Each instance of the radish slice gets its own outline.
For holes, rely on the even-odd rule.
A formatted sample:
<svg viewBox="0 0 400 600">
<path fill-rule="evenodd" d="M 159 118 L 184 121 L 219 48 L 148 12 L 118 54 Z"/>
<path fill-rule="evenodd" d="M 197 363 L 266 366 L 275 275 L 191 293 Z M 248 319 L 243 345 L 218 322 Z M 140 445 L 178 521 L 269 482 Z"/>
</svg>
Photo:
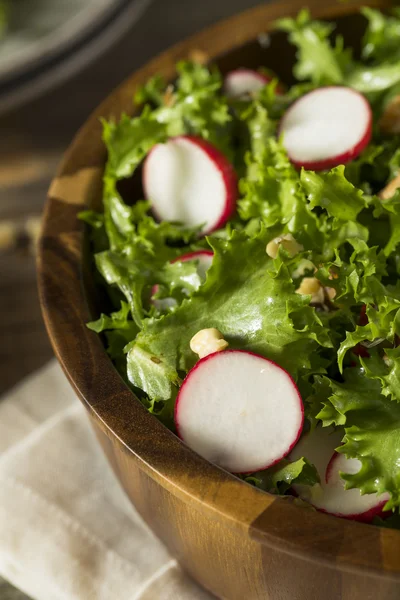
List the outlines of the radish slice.
<svg viewBox="0 0 400 600">
<path fill-rule="evenodd" d="M 171 261 L 173 263 L 180 261 L 181 262 L 186 262 L 196 260 L 197 262 L 197 271 L 199 276 L 202 281 L 205 281 L 206 275 L 208 270 L 211 266 L 213 259 L 214 254 L 212 250 L 200 250 L 188 253 L 178 257 Z"/>
<path fill-rule="evenodd" d="M 293 103 L 286 112 L 281 121 L 279 134 L 283 134 L 283 144 L 287 151 L 290 159 L 295 166 L 315 170 L 329 169 L 348 162 L 358 156 L 370 141 L 372 133 L 372 112 L 369 104 L 363 95 L 350 88 L 333 86 L 317 89 L 305 95 Z"/>
<path fill-rule="evenodd" d="M 374 493 L 361 495 L 359 490 L 354 488 L 347 490 L 344 489 L 345 481 L 340 477 L 340 473 L 357 474 L 361 467 L 361 463 L 358 459 L 352 458 L 347 458 L 342 453 L 335 452 L 332 456 L 327 468 L 325 478 L 331 501 L 334 505 L 335 515 L 366 522 L 370 522 L 375 516 L 382 515 L 384 506 L 390 498 L 390 493 L 379 494 Z"/>
<path fill-rule="evenodd" d="M 211 232 L 225 224 L 235 211 L 238 192 L 237 187 L 237 178 L 233 167 L 223 154 L 207 141 L 191 136 L 178 136 L 169 140 L 164 144 L 157 144 L 148 155 L 145 161 L 143 172 L 143 186 L 146 196 L 151 202 L 153 211 L 160 220 L 179 222 L 188 227 L 202 226 L 201 233 L 205 234 Z"/>
<path fill-rule="evenodd" d="M 355 473 L 359 471 L 361 464 L 357 459 L 348 459 L 342 454 L 336 452 L 335 448 L 340 446 L 343 432 L 335 431 L 331 428 L 317 427 L 314 431 L 305 435 L 299 442 L 296 447 L 291 453 L 291 459 L 296 460 L 304 456 L 314 464 L 319 474 L 321 483 L 312 487 L 294 484 L 293 489 L 299 497 L 313 505 L 316 509 L 336 516 L 365 522 L 369 522 L 377 515 L 381 515 L 384 506 L 389 498 L 389 494 L 361 494 L 359 489 L 353 489 L 345 490 L 343 481 L 340 476 L 340 472 Z"/>
<path fill-rule="evenodd" d="M 252 472 L 269 467 L 287 455 L 296 443 L 302 430 L 304 415 L 302 400 L 295 384 L 289 374 L 273 362 L 253 353 L 237 350 L 226 350 L 203 357 L 188 374 L 179 392 L 175 407 L 175 422 L 178 435 L 193 449 L 205 458 L 230 471 L 237 473 Z"/>
<path fill-rule="evenodd" d="M 213 252 L 210 250 L 201 250 L 188 253 L 178 257 L 171 261 L 171 263 L 179 262 L 186 262 L 196 260 L 197 262 L 197 272 L 202 282 L 205 282 L 206 274 L 212 263 L 213 257 Z M 172 298 L 152 298 L 158 291 L 159 287 L 157 284 L 153 286 L 151 293 L 152 297 L 150 301 L 155 306 L 157 310 L 164 311 L 176 306 L 176 301 Z M 185 287 L 182 291 L 186 292 Z"/>
<path fill-rule="evenodd" d="M 251 69 L 240 68 L 232 71 L 227 74 L 224 81 L 224 89 L 226 96 L 233 98 L 240 98 L 260 90 L 273 79 L 273 77 Z"/>
</svg>

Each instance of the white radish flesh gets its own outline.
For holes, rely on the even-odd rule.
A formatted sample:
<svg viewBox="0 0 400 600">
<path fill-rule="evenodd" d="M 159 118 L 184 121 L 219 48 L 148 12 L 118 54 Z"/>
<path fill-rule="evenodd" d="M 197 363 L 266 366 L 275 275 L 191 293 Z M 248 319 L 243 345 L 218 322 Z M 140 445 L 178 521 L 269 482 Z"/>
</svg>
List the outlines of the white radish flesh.
<svg viewBox="0 0 400 600">
<path fill-rule="evenodd" d="M 282 119 L 279 132 L 283 137 L 283 144 L 287 151 L 290 159 L 296 166 L 314 170 L 320 170 L 332 168 L 340 164 L 344 164 L 357 157 L 370 141 L 372 133 L 372 112 L 370 106 L 365 97 L 351 88 L 330 86 L 317 89 L 303 96 L 292 104 L 286 112 Z"/>
<path fill-rule="evenodd" d="M 196 261 L 197 263 L 197 272 L 202 282 L 204 282 L 206 278 L 206 274 L 212 263 L 213 257 L 213 252 L 210 250 L 202 250 L 198 251 L 194 251 L 178 257 L 171 261 L 170 263 Z M 152 298 L 159 291 L 159 287 L 157 284 L 153 286 L 151 294 L 152 294 L 151 303 L 158 309 L 156 310 L 164 311 L 176 306 L 176 301 L 172 298 Z M 184 293 L 187 290 L 183 289 Z"/>
<path fill-rule="evenodd" d="M 271 77 L 257 71 L 249 69 L 242 68 L 231 71 L 227 74 L 224 81 L 224 90 L 226 95 L 231 98 L 240 98 L 259 91 L 268 83 L 271 81 Z"/>
<path fill-rule="evenodd" d="M 233 167 L 223 154 L 207 141 L 191 136 L 179 136 L 169 140 L 164 144 L 157 144 L 146 158 L 143 171 L 143 186 L 146 196 L 150 201 L 154 214 L 161 220 L 179 222 L 188 227 L 202 226 L 201 231 L 203 235 L 221 227 L 234 214 L 237 197 L 237 179 Z"/>
<path fill-rule="evenodd" d="M 333 514 L 367 522 L 371 521 L 374 516 L 382 515 L 384 506 L 391 496 L 387 493 L 379 495 L 375 493 L 361 495 L 360 490 L 355 488 L 346 490 L 344 489 L 345 481 L 340 477 L 340 473 L 354 474 L 358 473 L 361 467 L 361 463 L 358 459 L 352 458 L 347 458 L 341 453 L 335 452 L 328 464 L 325 477 L 326 481 L 326 489 L 329 489 L 330 505 L 326 510 L 333 506 L 335 513 Z"/>
<path fill-rule="evenodd" d="M 289 453 L 300 436 L 303 424 L 303 404 L 297 388 L 289 374 L 276 364 L 258 355 L 238 350 L 227 350 L 209 355 L 199 361 L 188 374 L 179 392 L 175 407 L 175 422 L 178 434 L 191 448 L 210 461 L 232 472 L 239 473 L 253 472 L 273 465 Z"/>
<path fill-rule="evenodd" d="M 340 517 L 366 522 L 370 522 L 374 516 L 382 513 L 382 509 L 389 497 L 386 493 L 380 496 L 376 494 L 361 495 L 359 489 L 345 490 L 343 481 L 340 476 L 339 472 L 357 473 L 361 465 L 360 461 L 353 459 L 348 459 L 342 454 L 337 453 L 334 449 L 340 446 L 343 435 L 343 431 L 318 426 L 315 430 L 303 436 L 291 453 L 290 458 L 296 460 L 304 456 L 316 467 L 321 483 L 314 486 L 293 485 L 293 489 L 300 498 L 310 503 L 318 510 Z"/>
</svg>

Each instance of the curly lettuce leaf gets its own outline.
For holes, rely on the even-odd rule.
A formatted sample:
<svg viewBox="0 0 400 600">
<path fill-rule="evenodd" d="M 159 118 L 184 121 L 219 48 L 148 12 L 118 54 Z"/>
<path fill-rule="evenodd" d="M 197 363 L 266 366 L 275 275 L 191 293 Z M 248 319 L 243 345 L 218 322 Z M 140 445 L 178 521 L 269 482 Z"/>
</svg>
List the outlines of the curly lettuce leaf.
<svg viewBox="0 0 400 600">
<path fill-rule="evenodd" d="M 130 317 L 130 305 L 122 300 L 120 310 L 114 312 L 109 315 L 101 314 L 100 318 L 94 321 L 87 323 L 88 328 L 97 333 L 103 333 L 107 341 L 107 352 L 114 363 L 117 369 L 126 381 L 128 381 L 126 369 L 127 369 L 126 358 L 124 351 L 126 344 L 136 336 L 139 330 L 136 324 Z"/>
<path fill-rule="evenodd" d="M 107 174 L 118 179 L 130 177 L 152 147 L 156 144 L 166 140 L 167 136 L 167 130 L 164 124 L 157 121 L 154 114 L 149 107 L 145 107 L 141 115 L 133 118 L 123 115 L 118 123 L 111 121 L 103 121 L 103 139 L 108 152 Z"/>
<path fill-rule="evenodd" d="M 394 178 L 395 177 L 399 174 L 400 168 L 400 144 L 398 139 L 396 139 L 396 148 L 391 157 L 389 161 L 390 175 L 390 179 Z"/>
<path fill-rule="evenodd" d="M 392 10 L 392 14 L 386 15 L 380 11 L 369 7 L 362 7 L 361 12 L 366 18 L 368 22 L 367 28 L 362 41 L 362 58 L 368 60 L 373 60 L 379 62 L 386 60 L 398 60 L 400 57 L 399 46 L 398 42 L 400 37 L 400 10 L 395 8 Z"/>
<path fill-rule="evenodd" d="M 246 176 L 241 179 L 239 185 L 242 196 L 238 203 L 238 209 L 241 219 L 259 222 L 261 220 L 270 233 L 270 239 L 282 233 L 292 233 L 305 248 L 316 246 L 321 247 L 324 243 L 324 227 L 319 218 L 309 207 L 305 194 L 301 187 L 298 173 L 290 162 L 282 145 L 273 138 L 266 138 L 261 149 L 253 150 L 253 154 L 249 154 L 246 161 L 248 166 Z"/>
<path fill-rule="evenodd" d="M 315 84 L 320 85 L 339 84 L 343 82 L 345 72 L 349 69 L 352 63 L 351 53 L 350 49 L 344 49 L 343 41 L 340 36 L 336 36 L 335 45 L 331 43 L 330 37 L 334 29 L 334 24 L 315 20 L 311 20 L 308 9 L 304 9 L 298 13 L 297 19 L 287 18 L 280 19 L 277 23 L 277 28 L 289 33 L 289 41 L 297 47 L 297 62 L 294 68 L 294 74 L 297 79 L 304 80 L 310 79 Z"/>
<path fill-rule="evenodd" d="M 367 200 L 362 191 L 353 186 L 346 178 L 344 172 L 345 167 L 342 165 L 332 169 L 327 173 L 316 173 L 302 169 L 300 179 L 302 186 L 306 193 L 311 208 L 320 207 L 326 210 L 331 217 L 335 217 L 345 221 L 354 221 L 358 215 L 367 205 Z"/>
<path fill-rule="evenodd" d="M 370 22 L 363 41 L 363 59 L 376 59 L 372 64 L 364 64 L 353 60 L 350 49 L 344 49 L 343 38 L 337 34 L 332 40 L 333 24 L 315 20 L 311 20 L 308 10 L 304 9 L 298 15 L 296 19 L 286 18 L 279 20 L 277 24 L 278 29 L 288 32 L 290 42 L 297 46 L 297 62 L 293 69 L 295 77 L 300 80 L 310 80 L 317 85 L 347 85 L 356 89 L 362 93 L 369 94 L 379 93 L 388 90 L 400 81 L 399 68 L 400 53 L 396 46 L 399 27 L 399 12 L 395 10 L 394 17 L 384 17 L 380 12 L 366 8 L 364 14 Z"/>
<path fill-rule="evenodd" d="M 384 297 L 380 299 L 378 309 L 373 306 L 367 306 L 366 313 L 369 322 L 365 325 L 358 325 L 354 331 L 348 331 L 345 338 L 341 344 L 338 353 L 338 363 L 341 370 L 343 369 L 343 362 L 347 351 L 355 347 L 360 343 L 369 342 L 371 347 L 376 340 L 381 342 L 386 340 L 393 346 L 395 338 L 400 332 L 400 300 L 392 297 Z"/>
<path fill-rule="evenodd" d="M 91 230 L 90 234 L 93 252 L 96 253 L 105 250 L 109 247 L 109 241 L 105 229 L 104 214 L 91 210 L 85 210 L 78 213 L 78 218 L 89 226 Z"/>
<path fill-rule="evenodd" d="M 342 252 L 344 259 L 341 258 L 338 251 L 334 260 L 326 263 L 317 271 L 317 276 L 323 284 L 332 287 L 336 290 L 335 300 L 340 307 L 354 307 L 359 313 L 362 304 L 373 304 L 382 300 L 389 293 L 381 282 L 382 277 L 386 276 L 386 258 L 383 252 L 374 247 L 370 248 L 364 240 L 356 236 L 357 229 L 350 225 L 349 229 L 343 226 L 349 235 L 347 240 L 349 247 L 353 249 L 352 253 Z M 350 235 L 354 231 L 354 238 Z"/>
<path fill-rule="evenodd" d="M 165 360 L 154 352 L 146 350 L 138 343 L 133 343 L 128 346 L 127 369 L 128 377 L 132 385 L 142 390 L 154 401 L 167 401 L 174 396 L 182 381 L 171 361 Z"/>
<path fill-rule="evenodd" d="M 367 194 L 372 194 L 377 193 L 393 178 L 398 174 L 400 163 L 400 153 L 399 149 L 400 141 L 399 136 L 393 136 L 384 139 L 375 134 L 374 139 L 358 157 L 345 165 L 345 177 L 355 186 L 359 187 Z"/>
<path fill-rule="evenodd" d="M 318 173 L 304 169 L 299 173 L 289 161 L 282 145 L 273 138 L 267 138 L 261 147 L 246 156 L 247 167 L 247 175 L 240 180 L 240 189 L 242 196 L 238 203 L 239 214 L 242 220 L 261 220 L 270 231 L 271 238 L 282 233 L 291 233 L 308 250 L 312 250 L 316 263 L 332 259 L 335 251 L 347 242 L 354 244 L 356 239 L 367 242 L 369 237 L 368 229 L 356 219 L 372 202 L 371 198 L 347 180 L 343 166 L 337 167 L 328 172 Z"/>
<path fill-rule="evenodd" d="M 132 336 L 138 331 L 133 322 L 134 321 L 129 320 L 130 312 L 130 305 L 122 301 L 120 310 L 110 314 L 109 316 L 102 313 L 99 319 L 91 322 L 87 323 L 87 327 L 96 333 L 100 333 L 106 330 L 128 330 Z"/>
<path fill-rule="evenodd" d="M 108 158 L 106 176 L 116 180 L 131 177 L 146 155 L 155 144 L 166 141 L 168 137 L 184 134 L 198 135 L 211 142 L 228 156 L 232 157 L 231 128 L 231 118 L 227 99 L 219 93 L 222 85 L 222 77 L 217 69 L 211 69 L 192 62 L 182 62 L 177 64 L 178 78 L 173 92 L 166 94 L 167 86 L 162 78 L 156 76 L 136 93 L 136 102 L 149 102 L 157 106 L 152 110 L 149 105 L 145 105 L 140 116 L 130 117 L 124 114 L 119 121 L 103 121 L 103 139 L 108 151 Z"/>
<path fill-rule="evenodd" d="M 256 162 L 264 159 L 264 155 L 267 151 L 267 149 L 272 140 L 271 139 L 275 135 L 277 123 L 271 118 L 268 110 L 264 104 L 258 101 L 254 101 L 248 105 L 240 114 L 240 119 L 247 125 L 250 141 L 250 147 L 252 159 Z M 266 89 L 270 89 L 268 85 Z"/>
<path fill-rule="evenodd" d="M 220 93 L 222 85 L 222 76 L 216 68 L 208 68 L 193 62 L 182 62 L 177 64 L 178 77 L 174 91 L 168 103 L 161 106 L 153 112 L 153 117 L 158 123 L 166 128 L 168 137 L 186 134 L 199 136 L 209 141 L 219 149 L 229 158 L 233 159 L 232 128 L 232 119 L 227 98 Z"/>
<path fill-rule="evenodd" d="M 167 373 L 173 374 L 172 380 L 180 372 L 187 372 L 195 363 L 197 358 L 190 349 L 189 340 L 201 329 L 214 327 L 220 330 L 232 347 L 253 351 L 276 361 L 297 378 L 299 374 L 311 370 L 319 347 L 331 347 L 331 341 L 315 310 L 309 306 L 310 297 L 294 293 L 294 288 L 288 269 L 279 258 L 275 265 L 265 252 L 267 238 L 264 230 L 251 240 L 243 233 L 234 233 L 229 241 L 213 239 L 212 244 L 214 251 L 213 263 L 207 274 L 206 282 L 191 297 L 170 313 L 158 319 L 149 319 L 144 322 L 143 329 L 129 349 L 128 359 L 131 382 L 135 385 L 143 385 L 146 392 L 154 388 L 154 381 L 145 382 L 140 374 L 142 366 L 137 359 L 137 350 L 158 358 L 163 370 L 154 371 L 152 379 L 168 377 Z M 159 382 L 156 388 L 165 390 L 165 383 Z M 164 392 L 160 400 L 168 400 L 168 395 Z M 146 358 L 147 367 L 151 366 Z"/>
<path fill-rule="evenodd" d="M 400 72 L 399 63 L 394 64 L 382 64 L 369 66 L 361 65 L 353 69 L 346 77 L 343 82 L 346 85 L 355 89 L 360 92 L 365 94 L 385 91 L 400 82 Z"/>
<path fill-rule="evenodd" d="M 165 80 L 162 76 L 157 74 L 148 80 L 143 86 L 139 87 L 134 96 L 134 100 L 135 104 L 139 105 L 146 104 L 150 103 L 156 106 L 161 106 L 165 101 L 165 95 L 167 87 L 167 84 Z"/>
<path fill-rule="evenodd" d="M 170 294 L 179 288 L 194 289 L 199 284 L 194 267 L 190 265 L 173 267 L 168 263 L 183 252 L 172 244 L 176 242 L 187 243 L 196 238 L 196 229 L 183 229 L 169 222 L 158 223 L 147 213 L 148 207 L 147 203 L 139 203 L 132 207 L 127 206 L 117 194 L 104 199 L 104 205 L 106 230 L 111 248 L 95 254 L 95 262 L 98 270 L 106 282 L 111 286 L 118 287 L 129 304 L 134 321 L 140 328 L 146 315 L 146 291 L 150 292 L 151 286 L 162 283 Z"/>
<path fill-rule="evenodd" d="M 376 379 L 380 382 L 382 390 L 382 395 L 400 403 L 400 347 L 393 348 L 385 348 L 383 355 L 375 349 L 373 350 L 369 349 L 368 352 L 370 356 L 366 359 L 360 358 L 361 365 L 363 366 L 366 376 L 370 379 Z"/>
<path fill-rule="evenodd" d="M 345 370 L 343 383 L 330 380 L 332 393 L 329 399 L 331 410 L 329 421 L 339 425 L 344 425 L 345 431 L 344 444 L 337 449 L 349 458 L 357 458 L 362 463 L 359 472 L 352 474 L 340 474 L 346 483 L 346 489 L 359 488 L 362 493 L 378 493 L 389 492 L 391 497 L 384 509 L 388 510 L 400 506 L 400 473 L 398 465 L 400 464 L 400 404 L 389 400 L 382 395 L 380 382 L 366 377 L 362 369 L 350 368 Z M 324 420 L 324 425 L 328 424 L 325 420 L 326 415 L 323 411 L 317 416 Z"/>
<path fill-rule="evenodd" d="M 319 476 L 315 467 L 304 457 L 292 462 L 286 459 L 281 460 L 278 464 L 264 471 L 257 472 L 253 474 L 244 477 L 245 481 L 261 489 L 270 493 L 283 494 L 294 484 L 307 485 L 312 486 L 319 482 Z"/>
<path fill-rule="evenodd" d="M 184 98 L 197 92 L 203 93 L 205 89 L 209 92 L 217 92 L 221 90 L 223 82 L 222 76 L 217 67 L 213 65 L 209 67 L 194 61 L 181 61 L 175 66 L 178 73 L 178 79 L 176 85 L 178 95 Z"/>
</svg>

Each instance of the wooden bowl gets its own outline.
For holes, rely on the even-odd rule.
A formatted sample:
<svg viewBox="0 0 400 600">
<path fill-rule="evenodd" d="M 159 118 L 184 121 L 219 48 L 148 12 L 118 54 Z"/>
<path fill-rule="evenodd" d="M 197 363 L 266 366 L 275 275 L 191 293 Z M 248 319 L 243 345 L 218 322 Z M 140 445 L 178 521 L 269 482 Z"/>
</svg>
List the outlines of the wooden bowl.
<svg viewBox="0 0 400 600">
<path fill-rule="evenodd" d="M 45 212 L 38 264 L 40 293 L 46 325 L 56 354 L 69 380 L 87 408 L 97 436 L 118 478 L 135 507 L 152 529 L 195 580 L 219 597 L 228 599 L 317 600 L 400 599 L 400 531 L 385 529 L 341 519 L 296 506 L 291 498 L 279 498 L 260 491 L 202 459 L 146 411 L 121 380 L 106 353 L 99 337 L 84 326 L 98 311 L 84 225 L 77 218 L 77 213 L 86 207 L 100 206 L 102 175 L 106 155 L 101 138 L 100 117 L 119 116 L 122 111 L 132 112 L 132 97 L 136 88 L 157 72 L 173 80 L 175 62 L 188 56 L 193 49 L 205 51 L 224 71 L 236 67 L 265 65 L 275 70 L 282 79 L 290 82 L 294 53 L 283 34 L 273 34 L 268 47 L 257 42 L 260 33 L 268 31 L 276 17 L 296 14 L 303 2 L 296 0 L 287 3 L 261 5 L 182 42 L 152 61 L 124 83 L 97 109 L 75 138 L 51 186 Z M 357 47 L 364 27 L 363 19 L 354 13 L 363 2 L 355 1 L 328 5 L 320 0 L 307 0 L 314 17 L 335 19 L 347 43 Z M 383 7 L 388 3 L 376 0 L 368 4 Z"/>
</svg>

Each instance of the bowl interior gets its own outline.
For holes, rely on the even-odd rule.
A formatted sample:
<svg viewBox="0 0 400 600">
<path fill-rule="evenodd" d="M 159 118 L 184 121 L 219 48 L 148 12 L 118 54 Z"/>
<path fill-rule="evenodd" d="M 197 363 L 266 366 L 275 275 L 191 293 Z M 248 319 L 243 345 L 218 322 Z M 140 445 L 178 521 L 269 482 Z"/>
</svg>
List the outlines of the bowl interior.
<svg viewBox="0 0 400 600">
<path fill-rule="evenodd" d="M 261 492 L 199 457 L 144 409 L 125 385 L 112 365 L 97 335 L 87 330 L 85 323 L 107 309 L 107 301 L 96 285 L 87 233 L 77 218 L 78 211 L 90 207 L 98 209 L 101 202 L 101 181 L 106 155 L 101 139 L 100 116 L 118 118 L 122 111 L 132 113 L 132 96 L 136 88 L 157 71 L 171 81 L 175 78 L 174 63 L 196 48 L 205 50 L 224 73 L 231 69 L 243 66 L 252 68 L 263 66 L 273 69 L 282 81 L 288 84 L 292 82 L 292 69 L 295 52 L 282 32 L 259 37 L 260 30 L 269 30 L 275 18 L 296 13 L 302 4 L 300 0 L 287 5 L 261 6 L 231 20 L 226 24 L 218 25 L 177 46 L 153 61 L 121 86 L 96 111 L 78 134 L 68 152 L 50 189 L 39 252 L 39 287 L 45 320 L 54 349 L 68 377 L 98 425 L 110 439 L 118 440 L 124 450 L 137 458 L 142 468 L 164 487 L 197 507 L 214 511 L 246 528 L 251 527 L 255 534 L 267 544 L 273 536 L 274 544 L 280 544 L 290 551 L 306 553 L 318 560 L 346 560 L 354 568 L 382 570 L 381 545 L 385 545 L 385 570 L 400 574 L 400 556 L 395 550 L 400 540 L 399 532 L 384 530 L 299 508 L 289 501 Z M 317 17 L 330 16 L 337 24 L 337 30 L 357 54 L 366 21 L 354 9 L 362 4 L 355 2 L 325 7 L 316 0 L 309 0 Z M 132 203 L 142 197 L 140 171 L 119 186 L 125 202 Z M 326 531 L 330 540 L 338 540 L 337 544 L 326 545 L 326 537 L 312 538 L 309 531 Z M 346 539 L 351 540 L 352 553 L 350 558 L 345 543 Z M 377 1 L 371 3 L 382 7 L 385 3 Z"/>
</svg>

